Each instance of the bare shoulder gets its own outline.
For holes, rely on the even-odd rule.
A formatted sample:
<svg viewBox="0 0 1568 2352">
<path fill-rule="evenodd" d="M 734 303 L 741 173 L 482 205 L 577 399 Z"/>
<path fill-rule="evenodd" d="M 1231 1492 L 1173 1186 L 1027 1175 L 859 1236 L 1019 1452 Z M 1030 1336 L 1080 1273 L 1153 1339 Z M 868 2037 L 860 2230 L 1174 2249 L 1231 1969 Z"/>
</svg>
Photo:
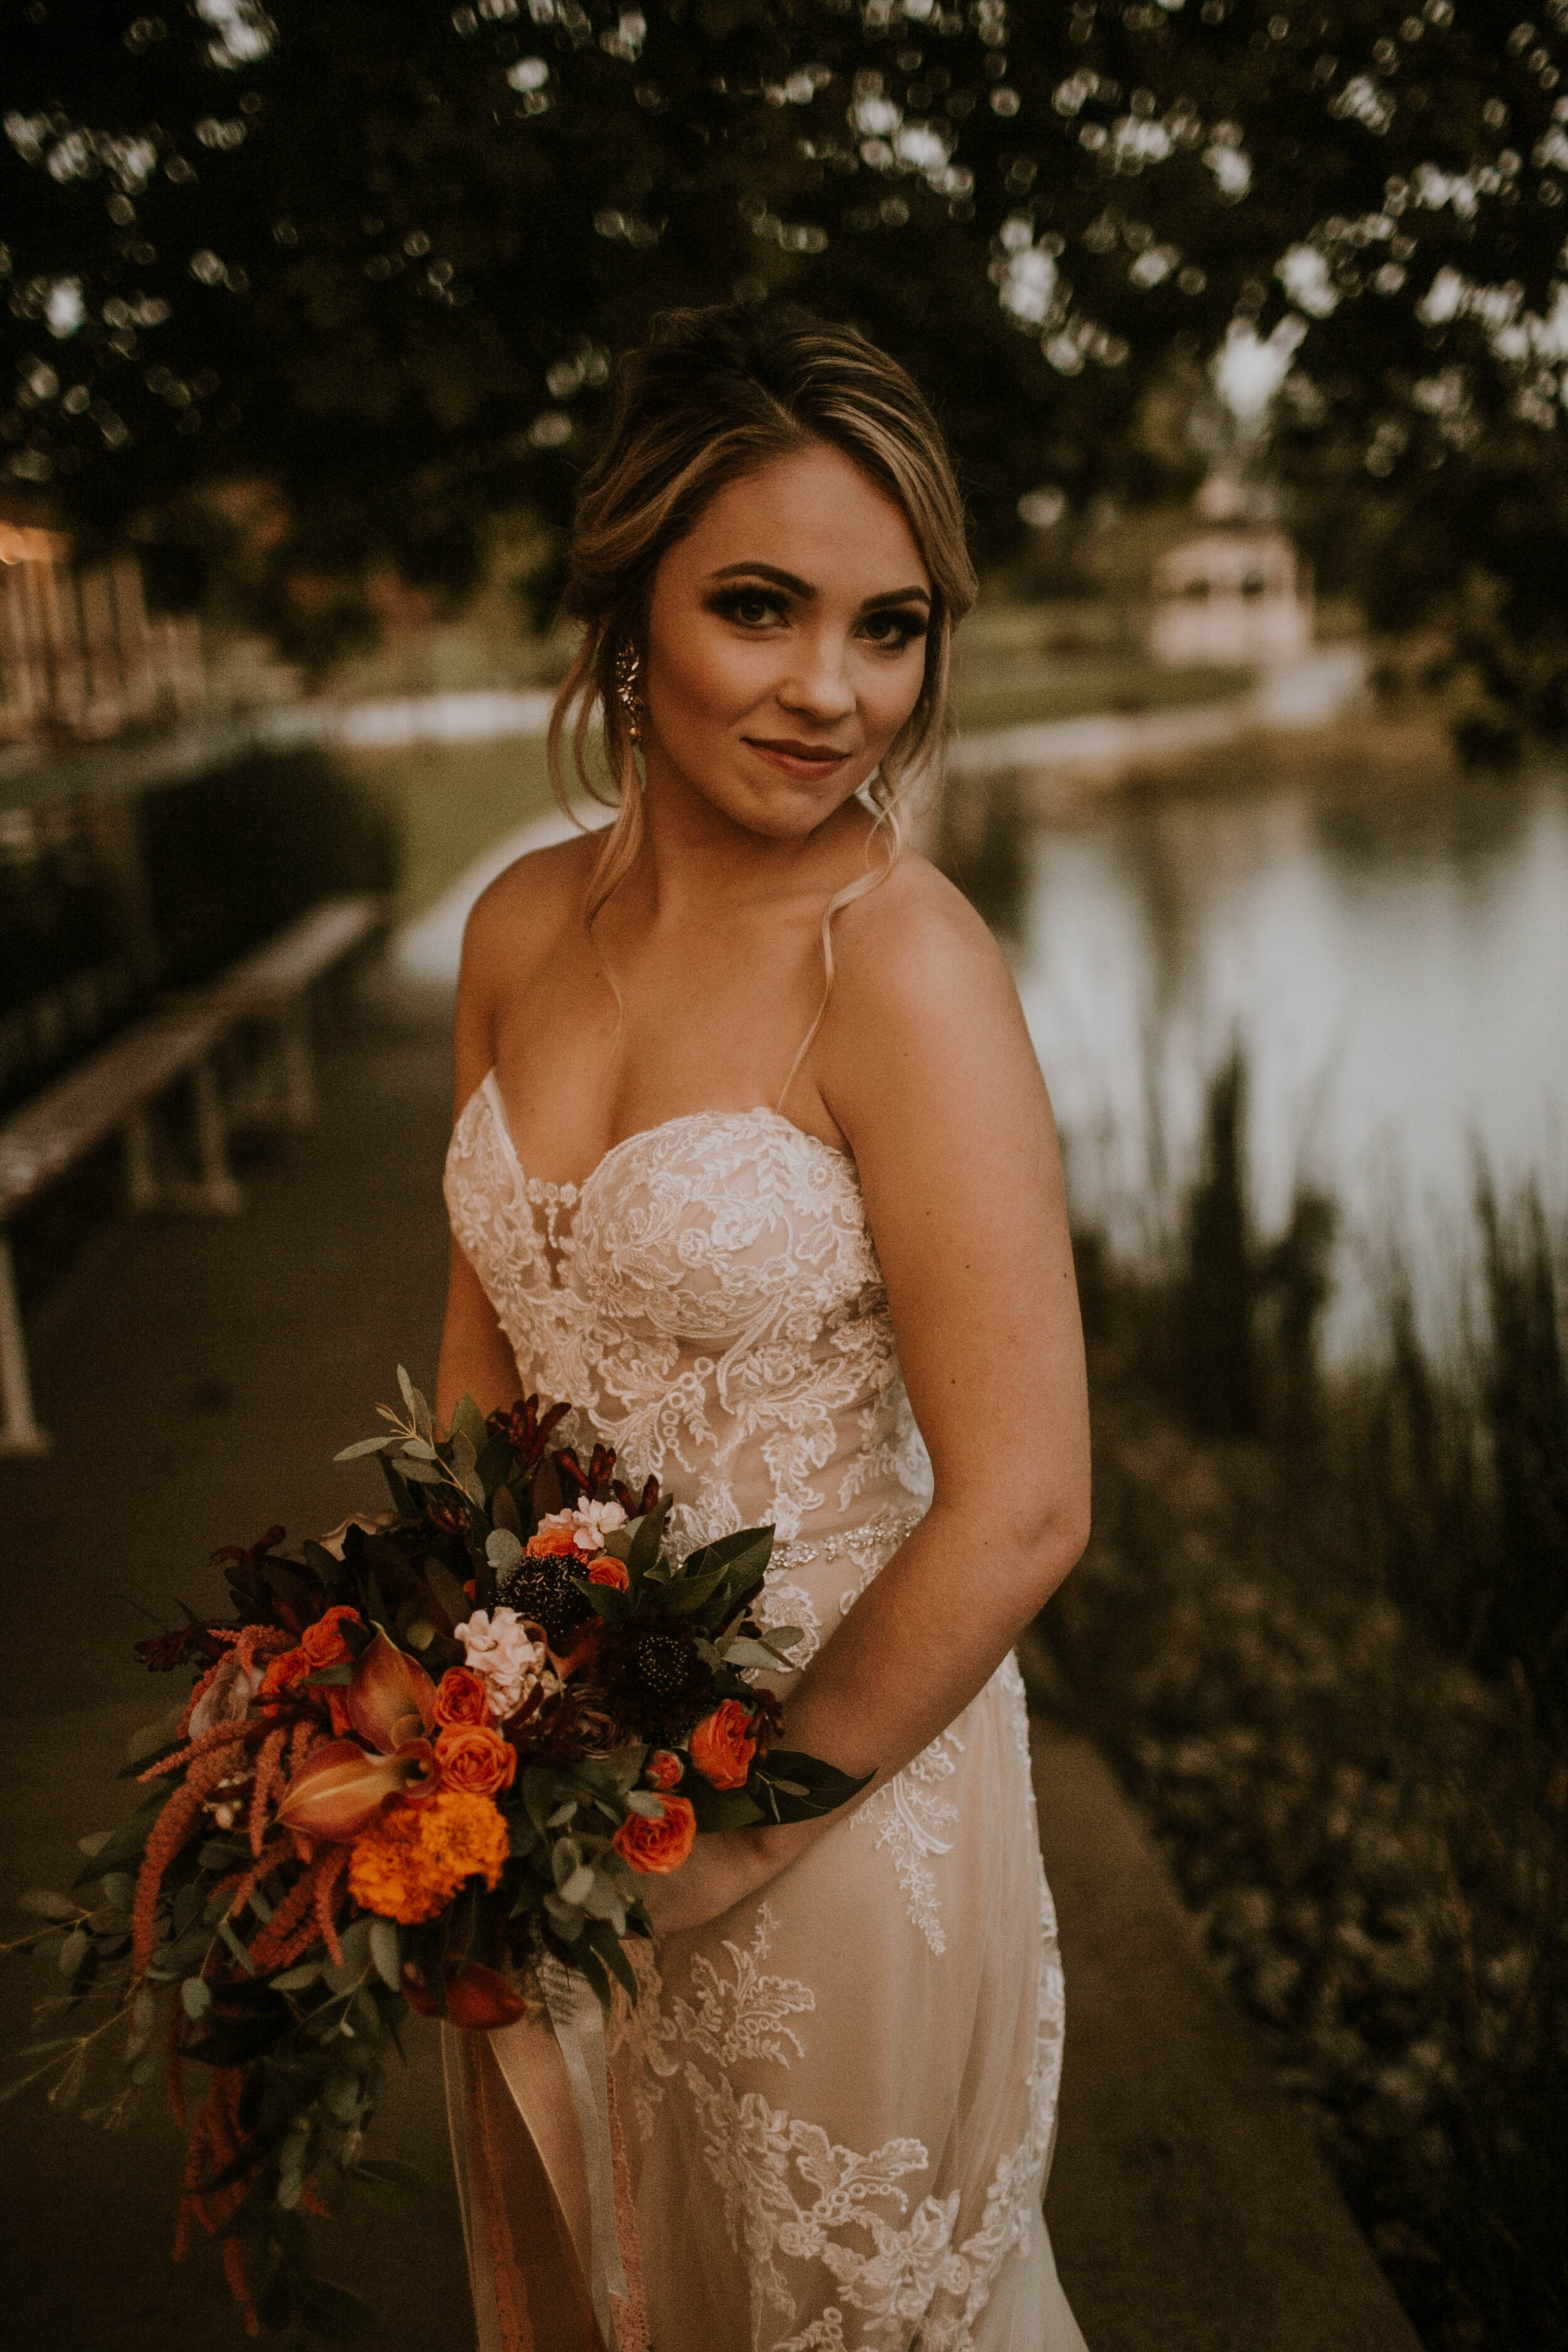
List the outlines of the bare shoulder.
<svg viewBox="0 0 1568 2352">
<path fill-rule="evenodd" d="M 470 910 L 464 934 L 463 984 L 488 996 L 497 988 L 511 989 L 526 982 L 529 970 L 539 962 L 569 924 L 580 920 L 584 891 L 598 847 L 591 836 L 579 835 L 520 856 L 486 887 Z"/>
<path fill-rule="evenodd" d="M 853 1145 L 868 1120 L 973 1117 L 989 1091 L 1031 1097 L 1044 1089 L 1012 976 L 992 933 L 962 894 L 923 857 L 906 853 L 886 880 L 842 910 L 835 940 L 836 980 L 823 1024 L 820 1066 L 824 1097 Z"/>
<path fill-rule="evenodd" d="M 884 881 L 843 909 L 836 924 L 836 998 L 840 998 L 840 1027 L 846 1034 L 868 1022 L 878 1025 L 910 1019 L 963 1025 L 988 1009 L 1016 1008 L 1016 994 L 1009 970 L 991 931 L 963 894 L 922 856 L 907 851 Z"/>
</svg>

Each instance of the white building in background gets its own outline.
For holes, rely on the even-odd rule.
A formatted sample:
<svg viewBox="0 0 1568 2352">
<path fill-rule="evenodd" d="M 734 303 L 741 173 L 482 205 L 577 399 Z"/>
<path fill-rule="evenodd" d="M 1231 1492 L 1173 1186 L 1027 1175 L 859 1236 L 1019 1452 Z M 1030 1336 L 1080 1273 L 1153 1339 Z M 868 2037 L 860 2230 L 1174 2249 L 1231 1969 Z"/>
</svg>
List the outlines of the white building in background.
<svg viewBox="0 0 1568 2352">
<path fill-rule="evenodd" d="M 1240 524 L 1198 533 L 1163 554 L 1154 568 L 1149 623 L 1149 651 L 1171 669 L 1187 662 L 1230 662 L 1244 669 L 1264 663 L 1299 660 L 1312 643 L 1312 576 L 1285 533 Z"/>
<path fill-rule="evenodd" d="M 1310 648 L 1313 617 L 1310 572 L 1288 535 L 1268 519 L 1268 504 L 1228 477 L 1216 473 L 1204 486 L 1194 503 L 1206 526 L 1168 551 L 1156 563 L 1152 579 L 1148 639 L 1152 657 L 1168 667 L 1206 662 L 1249 667 L 1297 660 Z"/>
</svg>

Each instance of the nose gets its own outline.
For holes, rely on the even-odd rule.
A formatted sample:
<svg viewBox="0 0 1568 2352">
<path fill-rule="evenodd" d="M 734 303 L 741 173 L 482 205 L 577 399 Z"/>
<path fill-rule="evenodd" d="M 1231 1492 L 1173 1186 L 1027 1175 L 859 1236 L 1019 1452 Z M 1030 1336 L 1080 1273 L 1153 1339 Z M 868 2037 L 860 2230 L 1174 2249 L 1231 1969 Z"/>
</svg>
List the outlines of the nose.
<svg viewBox="0 0 1568 2352">
<path fill-rule="evenodd" d="M 840 631 L 826 628 L 799 632 L 791 642 L 795 657 L 774 690 L 780 709 L 795 712 L 819 727 L 828 727 L 852 714 L 858 702 L 851 676 L 848 641 Z"/>
</svg>

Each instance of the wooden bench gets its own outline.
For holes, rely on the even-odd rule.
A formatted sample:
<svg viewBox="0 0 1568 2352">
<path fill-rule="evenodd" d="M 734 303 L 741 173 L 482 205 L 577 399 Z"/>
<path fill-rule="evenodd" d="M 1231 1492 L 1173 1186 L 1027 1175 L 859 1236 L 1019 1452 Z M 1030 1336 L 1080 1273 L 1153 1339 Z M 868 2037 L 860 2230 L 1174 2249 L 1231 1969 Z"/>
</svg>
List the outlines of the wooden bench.
<svg viewBox="0 0 1568 2352">
<path fill-rule="evenodd" d="M 310 1027 L 309 993 L 311 985 L 372 936 L 384 920 L 384 904 L 374 896 L 341 896 L 321 901 L 271 940 L 186 1000 L 219 1014 L 226 1029 L 252 1025 L 272 1032 L 272 1047 L 253 1080 L 234 1088 L 227 1106 L 231 1123 L 303 1129 L 314 1123 L 318 1108 Z"/>
<path fill-rule="evenodd" d="M 0 1454 L 38 1454 L 49 1444 L 35 1417 L 8 1231 L 10 1222 L 75 1165 L 117 1134 L 124 1139 L 127 1203 L 137 1213 L 163 1209 L 233 1215 L 243 1204 L 228 1164 L 226 1119 L 211 1059 L 226 1025 L 219 1013 L 198 1005 L 155 1013 L 63 1076 L 0 1125 Z M 199 1176 L 194 1182 L 168 1171 L 152 1115 L 157 1100 L 184 1079 L 192 1088 Z"/>
<path fill-rule="evenodd" d="M 132 1210 L 234 1214 L 243 1204 L 227 1160 L 228 1130 L 239 1120 L 304 1128 L 314 1119 L 317 1105 L 307 998 L 310 985 L 373 933 L 384 919 L 384 906 L 373 897 L 342 897 L 322 901 L 214 982 L 177 998 L 50 1085 L 0 1126 L 0 1455 L 38 1455 L 50 1443 L 36 1419 L 7 1225 L 60 1177 L 116 1134 L 124 1139 L 127 1202 Z M 274 1046 L 258 1080 L 225 1104 L 214 1065 L 219 1047 L 232 1031 L 252 1024 L 276 1032 Z M 156 1103 L 181 1081 L 191 1086 L 198 1174 L 193 1181 L 173 1170 L 153 1120 Z"/>
</svg>

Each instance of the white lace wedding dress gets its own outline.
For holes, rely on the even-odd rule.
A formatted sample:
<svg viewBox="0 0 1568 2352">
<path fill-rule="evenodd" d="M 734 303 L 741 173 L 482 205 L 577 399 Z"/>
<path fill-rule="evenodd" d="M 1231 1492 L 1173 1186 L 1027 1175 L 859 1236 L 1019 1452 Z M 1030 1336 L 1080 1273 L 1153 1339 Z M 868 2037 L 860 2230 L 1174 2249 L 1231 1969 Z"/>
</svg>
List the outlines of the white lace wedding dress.
<svg viewBox="0 0 1568 2352">
<path fill-rule="evenodd" d="M 1052 2147 L 1062 2048 L 1063 1990 L 1051 1902 L 1038 1859 L 1021 1678 L 1010 1659 L 948 1731 L 765 1889 L 707 1928 L 663 1939 L 616 2067 L 632 2150 L 654 2352 L 1084 2352 L 1059 2285 L 1039 2208 Z M 931 1474 L 902 1388 L 887 1305 L 852 1159 L 770 1111 L 691 1114 L 633 1136 L 609 1151 L 580 1189 L 531 1179 L 519 1163 L 493 1074 L 463 1109 L 447 1160 L 450 1221 L 515 1352 L 523 1386 L 581 1409 L 578 1441 L 611 1443 L 635 1481 L 652 1471 L 679 1500 L 671 1528 L 681 1549 L 743 1525 L 773 1522 L 777 1539 L 760 1616 L 805 1628 L 801 1663 L 823 1643 L 924 1510 Z"/>
</svg>

